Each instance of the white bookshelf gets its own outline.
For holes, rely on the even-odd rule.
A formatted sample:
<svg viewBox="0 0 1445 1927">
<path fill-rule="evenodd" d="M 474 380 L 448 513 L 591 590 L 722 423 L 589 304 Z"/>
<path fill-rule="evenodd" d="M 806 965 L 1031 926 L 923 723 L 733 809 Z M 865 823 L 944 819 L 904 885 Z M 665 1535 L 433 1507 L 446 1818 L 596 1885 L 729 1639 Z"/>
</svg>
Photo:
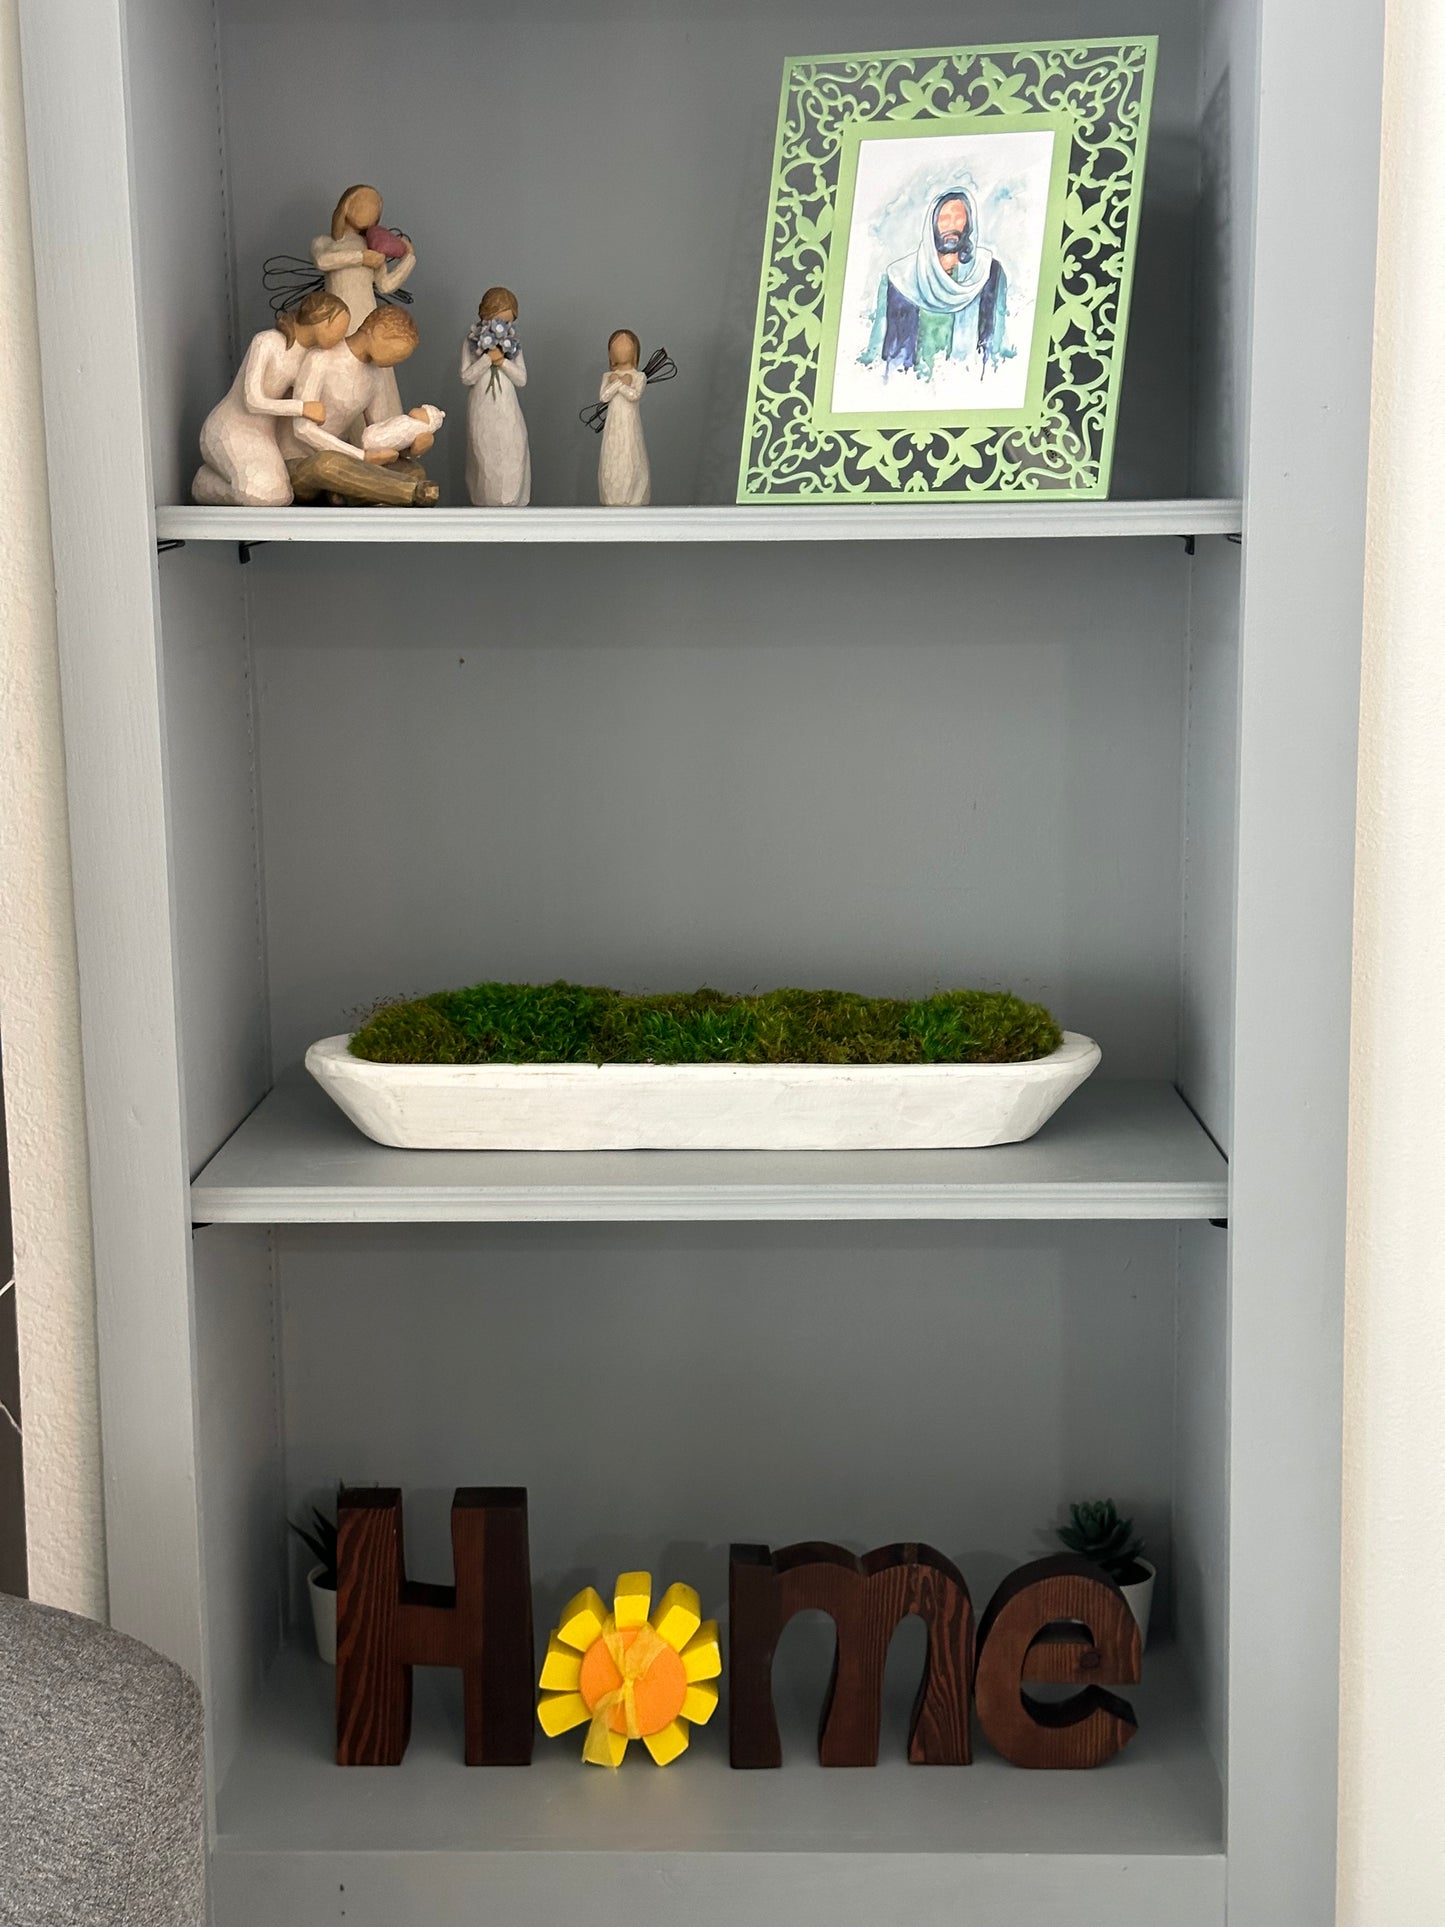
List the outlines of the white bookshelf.
<svg viewBox="0 0 1445 1927">
<path fill-rule="evenodd" d="M 937 1927 L 1324 1927 L 1333 1904 L 1343 1228 L 1357 697 L 1382 10 L 1331 0 L 1041 0 L 1027 12 L 911 0 L 885 24 L 862 0 L 779 0 L 775 7 L 571 0 L 485 24 L 442 0 L 281 9 L 264 0 L 20 0 L 82 996 L 113 1621 L 189 1666 L 207 1692 L 214 1927 L 429 1927 L 771 1923 Z M 824 1775 L 798 1736 L 778 1774 L 732 1774 L 719 1728 L 668 1773 L 587 1774 L 561 1745 L 510 1776 L 461 1766 L 450 1685 L 423 1688 L 413 1753 L 395 1772 L 331 1766 L 326 1676 L 297 1650 L 305 1596 L 284 1523 L 342 1471 L 405 1488 L 415 1576 L 450 1576 L 439 1508 L 452 1485 L 512 1481 L 531 1490 L 537 1619 L 574 1584 L 682 1549 L 722 1611 L 730 1538 L 931 1539 L 964 1566 L 1006 1570 L 1068 1499 L 1107 1492 L 1136 1504 L 1162 1569 L 1136 1745 L 1097 1774 L 907 1770 Z M 1159 33 L 1161 61 L 1110 501 L 732 507 L 779 71 L 786 54 L 1090 33 Z M 985 1152 L 872 1157 L 424 1155 L 371 1145 L 290 1065 L 379 1000 L 473 980 L 562 977 L 639 989 L 828 982 L 899 996 L 951 981 L 1011 985 L 1102 1042 L 1104 1067 L 1032 1143 Z M 445 404 L 440 509 L 232 511 L 186 506 L 199 426 L 265 314 L 260 263 L 319 232 L 344 182 L 373 177 L 418 244 L 419 347 L 402 394 Z M 537 507 L 493 514 L 464 507 L 457 346 L 482 286 L 501 275 L 521 292 Z M 681 372 L 646 410 L 658 505 L 632 513 L 594 509 L 596 444 L 576 420 L 619 320 L 670 346 Z M 626 1510 L 597 1441 L 651 1439 L 667 1439 Z M 1349 238 L 1352 271 L 1315 302 L 1322 223 Z M 1320 102 L 1350 163 L 1318 204 Z M 641 1346 L 652 1372 L 644 1418 L 615 1393 Z M 425 108 L 361 112 L 379 90 Z M 500 153 L 509 191 L 478 185 Z"/>
</svg>

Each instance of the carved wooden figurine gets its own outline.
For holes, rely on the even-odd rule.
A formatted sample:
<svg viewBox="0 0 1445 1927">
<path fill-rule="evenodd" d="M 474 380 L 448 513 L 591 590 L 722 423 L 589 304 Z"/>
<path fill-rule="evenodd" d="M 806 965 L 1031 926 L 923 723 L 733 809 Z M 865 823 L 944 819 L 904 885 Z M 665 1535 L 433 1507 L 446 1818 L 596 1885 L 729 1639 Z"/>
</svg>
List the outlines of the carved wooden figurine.
<svg viewBox="0 0 1445 1927">
<path fill-rule="evenodd" d="M 515 329 L 518 313 L 517 297 L 508 289 L 497 285 L 487 290 L 479 306 L 477 322 L 462 345 L 461 380 L 469 389 L 468 420 L 467 487 L 472 504 L 485 507 L 526 506 L 530 501 L 531 473 L 528 433 L 517 393 L 527 382 L 525 362 Z"/>
<path fill-rule="evenodd" d="M 404 284 L 417 264 L 412 245 L 381 228 L 382 198 L 375 188 L 360 183 L 345 190 L 334 211 L 329 234 L 317 237 L 311 244 L 312 259 L 325 277 L 327 290 L 343 299 L 352 313 L 354 326 L 359 325 L 377 305 L 379 296 L 392 294 Z"/>
<path fill-rule="evenodd" d="M 406 1580 L 400 1491 L 392 1489 L 342 1490 L 338 1504 L 337 1763 L 343 1766 L 400 1764 L 410 1736 L 413 1665 L 459 1666 L 463 1674 L 466 1765 L 529 1765 L 533 1748 L 532 1669 L 534 1665 L 526 1491 L 519 1488 L 458 1489 L 451 1518 L 455 1582 L 451 1588 Z"/>
<path fill-rule="evenodd" d="M 1079 1557 L 1063 1555 L 1022 1566 L 999 1585 L 980 1624 L 975 1689 L 979 1719 L 992 1746 L 1015 1766 L 1031 1768 L 1089 1768 L 1105 1763 L 1121 1750 L 1137 1731 L 1132 1707 L 1103 1688 L 1109 1684 L 1137 1683 L 1140 1677 L 1140 1630 L 1120 1589 L 1098 1569 Z M 1044 1703 L 1021 1691 L 1025 1680 L 1080 1685 L 1085 1689 L 1066 1701 Z"/>
<path fill-rule="evenodd" d="M 207 417 L 199 437 L 203 464 L 191 484 L 195 501 L 208 505 L 265 507 L 290 505 L 294 493 L 278 441 L 278 422 L 303 417 L 320 424 L 325 412 L 320 402 L 296 400 L 291 392 L 309 350 L 334 348 L 350 330 L 349 311 L 338 297 L 319 291 L 307 296 L 296 311 L 279 313 L 274 326 L 254 336 L 229 392 Z"/>
<path fill-rule="evenodd" d="M 425 507 L 435 504 L 440 494 L 417 459 L 431 448 L 444 412 L 427 405 L 400 416 L 392 407 L 393 388 L 383 377 L 413 353 L 419 336 L 411 316 L 397 307 L 376 307 L 356 331 L 338 345 L 306 355 L 294 391 L 297 401 L 322 403 L 323 420 L 299 419 L 283 424 L 281 445 L 296 498 L 305 501 L 325 496 L 337 502 Z M 360 447 L 347 438 L 361 428 Z"/>
<path fill-rule="evenodd" d="M 834 1670 L 820 1720 L 819 1759 L 824 1766 L 874 1766 L 878 1762 L 883 1679 L 889 1642 L 900 1620 L 913 1613 L 925 1619 L 928 1630 L 927 1659 L 910 1726 L 909 1759 L 918 1764 L 965 1765 L 971 1761 L 969 1702 L 974 1660 L 974 1627 L 971 1600 L 962 1574 L 941 1554 L 924 1545 L 894 1545 L 870 1553 L 861 1560 L 835 1545 L 805 1542 L 772 1554 L 765 1546 L 733 1545 L 730 1566 L 730 1751 L 734 1768 L 777 1767 L 783 1760 L 770 1683 L 774 1653 L 785 1624 L 799 1611 L 820 1607 L 834 1619 L 836 1634 Z"/>
<path fill-rule="evenodd" d="M 312 260 L 324 275 L 326 290 L 341 297 L 351 312 L 353 329 L 358 328 L 377 306 L 380 297 L 397 293 L 416 266 L 416 255 L 409 241 L 382 226 L 383 201 L 378 191 L 369 185 L 357 184 L 345 190 L 333 212 L 329 234 L 316 237 L 311 244 Z M 393 417 L 402 413 L 395 375 L 386 369 L 382 384 L 391 399 L 386 412 Z"/>
<path fill-rule="evenodd" d="M 599 500 L 603 506 L 644 506 L 651 501 L 650 467 L 640 417 L 640 403 L 648 382 L 640 365 L 640 342 L 630 330 L 618 330 L 608 339 L 609 366 L 600 388 L 599 401 L 608 405 L 599 459 Z"/>
</svg>

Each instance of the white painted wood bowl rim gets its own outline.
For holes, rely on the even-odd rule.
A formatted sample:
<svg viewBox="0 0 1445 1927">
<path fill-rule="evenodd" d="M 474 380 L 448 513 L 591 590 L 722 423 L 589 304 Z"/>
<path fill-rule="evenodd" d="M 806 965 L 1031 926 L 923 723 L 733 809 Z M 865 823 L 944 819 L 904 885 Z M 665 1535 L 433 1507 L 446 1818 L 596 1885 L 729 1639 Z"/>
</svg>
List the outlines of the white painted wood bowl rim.
<svg viewBox="0 0 1445 1927">
<path fill-rule="evenodd" d="M 464 1073 L 473 1072 L 491 1088 L 554 1079 L 571 1080 L 596 1075 L 619 1081 L 661 1081 L 698 1084 L 740 1078 L 758 1079 L 806 1075 L 809 1079 L 843 1081 L 873 1072 L 918 1083 L 996 1078 L 1046 1083 L 1087 1063 L 1090 1072 L 1102 1058 L 1099 1044 L 1083 1034 L 1065 1031 L 1058 1049 L 1036 1060 L 1002 1063 L 951 1062 L 931 1064 L 817 1064 L 788 1062 L 761 1064 L 658 1064 L 650 1062 L 596 1064 L 585 1062 L 522 1064 L 505 1063 L 453 1064 L 388 1063 L 358 1058 L 350 1053 L 351 1033 L 338 1034 L 315 1042 L 306 1053 L 306 1068 L 322 1082 L 340 1066 L 351 1076 L 391 1085 L 402 1075 L 408 1084 L 455 1084 Z"/>
</svg>

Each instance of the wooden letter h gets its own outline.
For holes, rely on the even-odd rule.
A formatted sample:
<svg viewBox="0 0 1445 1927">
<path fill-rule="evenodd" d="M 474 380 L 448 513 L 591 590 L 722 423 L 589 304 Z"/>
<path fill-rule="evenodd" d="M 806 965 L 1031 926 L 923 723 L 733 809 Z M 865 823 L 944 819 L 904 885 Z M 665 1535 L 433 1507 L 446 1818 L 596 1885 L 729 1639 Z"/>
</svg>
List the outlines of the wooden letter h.
<svg viewBox="0 0 1445 1927">
<path fill-rule="evenodd" d="M 527 1765 L 531 1762 L 534 1728 L 532 1684 L 534 1666 L 526 1490 L 519 1488 L 458 1489 L 451 1515 L 455 1586 L 430 1585 L 406 1580 L 400 1491 L 370 1487 L 342 1491 L 338 1507 L 337 1763 L 344 1766 L 400 1764 L 410 1736 L 414 1665 L 458 1666 L 463 1674 L 466 1765 Z"/>
</svg>

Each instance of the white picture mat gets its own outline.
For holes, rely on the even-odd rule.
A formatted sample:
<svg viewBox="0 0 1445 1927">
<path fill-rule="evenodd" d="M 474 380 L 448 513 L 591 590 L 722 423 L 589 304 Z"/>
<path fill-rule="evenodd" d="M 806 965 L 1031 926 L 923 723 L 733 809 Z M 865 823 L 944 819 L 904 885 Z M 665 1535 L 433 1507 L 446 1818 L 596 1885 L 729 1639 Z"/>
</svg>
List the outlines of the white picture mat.
<svg viewBox="0 0 1445 1927">
<path fill-rule="evenodd" d="M 1024 407 L 1028 396 L 1032 343 L 1051 183 L 1055 133 L 1039 130 L 860 141 L 839 319 L 831 407 L 836 414 L 872 413 L 892 417 L 907 413 L 955 414 L 962 409 L 998 410 Z M 983 368 L 976 353 L 963 362 L 938 358 L 931 378 L 859 362 L 872 334 L 880 283 L 890 264 L 917 251 L 928 211 L 939 194 L 959 186 L 972 190 L 979 210 L 979 242 L 999 259 L 1008 277 L 1007 347 L 1014 352 L 996 367 Z"/>
</svg>

